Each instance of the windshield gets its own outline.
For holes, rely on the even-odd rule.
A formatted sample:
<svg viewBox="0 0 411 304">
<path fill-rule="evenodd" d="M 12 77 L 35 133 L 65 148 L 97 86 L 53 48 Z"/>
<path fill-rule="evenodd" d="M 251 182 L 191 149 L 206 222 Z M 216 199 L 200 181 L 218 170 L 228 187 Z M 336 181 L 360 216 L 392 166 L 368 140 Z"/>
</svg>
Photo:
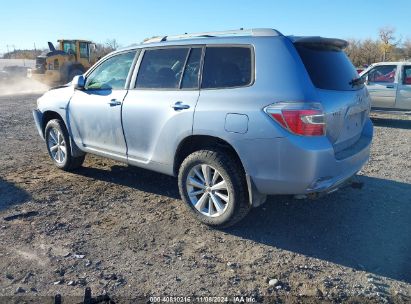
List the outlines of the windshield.
<svg viewBox="0 0 411 304">
<path fill-rule="evenodd" d="M 356 90 L 362 88 L 363 84 L 360 82 L 352 82 L 359 77 L 357 72 L 345 53 L 340 49 L 321 45 L 321 46 L 302 44 L 295 44 L 297 50 L 302 60 L 313 83 L 317 88 L 329 90 L 341 90 L 345 91 L 350 90 Z"/>
<path fill-rule="evenodd" d="M 64 52 L 69 53 L 76 54 L 76 44 L 74 42 L 70 41 L 65 41 L 63 44 L 63 51 L 66 51 Z"/>
</svg>

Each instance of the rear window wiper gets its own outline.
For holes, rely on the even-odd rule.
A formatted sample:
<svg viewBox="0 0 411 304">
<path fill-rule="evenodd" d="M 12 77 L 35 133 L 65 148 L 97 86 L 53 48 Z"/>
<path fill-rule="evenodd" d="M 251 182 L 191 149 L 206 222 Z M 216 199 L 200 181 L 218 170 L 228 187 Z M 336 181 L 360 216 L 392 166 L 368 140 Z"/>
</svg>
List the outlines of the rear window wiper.
<svg viewBox="0 0 411 304">
<path fill-rule="evenodd" d="M 357 77 L 359 78 L 355 78 L 350 81 L 349 84 L 350 85 L 353 87 L 356 86 L 363 84 L 364 84 L 365 80 L 361 77 Z"/>
</svg>

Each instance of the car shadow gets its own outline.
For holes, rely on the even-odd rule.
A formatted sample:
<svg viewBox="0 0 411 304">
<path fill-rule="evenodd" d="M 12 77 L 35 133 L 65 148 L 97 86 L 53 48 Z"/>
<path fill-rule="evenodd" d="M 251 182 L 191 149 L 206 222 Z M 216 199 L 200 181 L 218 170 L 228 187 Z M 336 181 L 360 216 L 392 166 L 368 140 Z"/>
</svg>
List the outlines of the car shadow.
<svg viewBox="0 0 411 304">
<path fill-rule="evenodd" d="M 375 126 L 381 127 L 385 127 L 403 129 L 411 129 L 411 120 L 399 119 L 386 118 L 376 117 L 371 117 L 372 121 Z"/>
<path fill-rule="evenodd" d="M 267 203 L 260 208 L 255 208 L 239 225 L 228 230 L 232 234 L 267 245 L 350 267 L 356 270 L 363 270 L 394 279 L 411 283 L 411 185 L 390 180 L 361 176 L 360 180 L 365 183 L 362 189 L 347 188 L 330 195 L 314 201 L 304 200 L 300 201 L 284 197 L 269 197 Z"/>
<path fill-rule="evenodd" d="M 0 211 L 7 209 L 12 206 L 24 203 L 30 200 L 31 196 L 24 190 L 16 186 L 15 184 L 5 180 L 0 177 Z"/>
<path fill-rule="evenodd" d="M 365 176 L 358 176 L 359 180 L 364 183 L 363 189 L 346 188 L 316 200 L 296 200 L 286 196 L 271 196 L 263 206 L 253 209 L 245 219 L 235 226 L 224 230 L 224 232 L 270 246 L 286 250 L 360 270 L 411 283 L 411 184 Z M 180 198 L 178 191 L 176 178 L 139 168 L 114 165 L 109 172 L 101 169 L 86 167 L 76 171 L 81 175 L 177 199 Z"/>
<path fill-rule="evenodd" d="M 113 165 L 109 171 L 91 167 L 82 167 L 77 170 L 76 173 L 86 177 L 97 179 L 103 181 L 137 189 L 138 190 L 157 194 L 170 197 L 170 198 L 179 199 L 180 197 L 176 178 L 144 169 L 132 166 L 125 166 Z"/>
</svg>

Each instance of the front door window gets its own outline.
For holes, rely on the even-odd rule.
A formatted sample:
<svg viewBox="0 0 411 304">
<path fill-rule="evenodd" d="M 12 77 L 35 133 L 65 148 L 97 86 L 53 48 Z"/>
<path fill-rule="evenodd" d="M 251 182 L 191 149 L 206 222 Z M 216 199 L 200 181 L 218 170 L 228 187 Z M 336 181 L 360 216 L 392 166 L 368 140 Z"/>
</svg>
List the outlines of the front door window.
<svg viewBox="0 0 411 304">
<path fill-rule="evenodd" d="M 133 52 L 122 53 L 114 56 L 108 59 L 101 64 L 87 76 L 85 87 L 86 90 L 117 90 L 125 88 L 126 80 L 130 69 L 136 53 L 135 51 L 131 51 Z"/>
<path fill-rule="evenodd" d="M 373 82 L 382 83 L 394 83 L 397 66 L 393 65 L 386 65 L 382 66 L 378 66 L 372 69 L 372 70 L 368 72 L 368 82 L 375 83 Z"/>
</svg>

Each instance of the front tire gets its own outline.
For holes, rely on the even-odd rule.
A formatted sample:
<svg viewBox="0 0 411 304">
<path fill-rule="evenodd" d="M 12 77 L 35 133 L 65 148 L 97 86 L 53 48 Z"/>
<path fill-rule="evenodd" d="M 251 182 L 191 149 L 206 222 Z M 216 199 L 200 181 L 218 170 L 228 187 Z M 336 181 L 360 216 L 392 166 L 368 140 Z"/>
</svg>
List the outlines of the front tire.
<svg viewBox="0 0 411 304">
<path fill-rule="evenodd" d="M 78 69 L 75 69 L 71 70 L 68 76 L 68 82 L 72 81 L 75 76 L 82 75 L 84 72 L 82 70 Z"/>
<path fill-rule="evenodd" d="M 200 221 L 210 226 L 222 228 L 232 226 L 243 218 L 249 211 L 251 207 L 249 203 L 244 171 L 240 163 L 234 159 L 227 153 L 223 151 L 201 150 L 189 155 L 183 162 L 180 167 L 178 178 L 179 189 L 181 197 L 189 208 Z"/>
<path fill-rule="evenodd" d="M 74 170 L 78 168 L 83 164 L 85 158 L 85 154 L 79 157 L 73 157 L 71 153 L 70 140 L 67 130 L 62 120 L 58 119 L 53 119 L 48 122 L 45 129 L 45 139 L 48 153 L 54 164 L 59 168 L 66 171 L 70 171 Z"/>
</svg>

